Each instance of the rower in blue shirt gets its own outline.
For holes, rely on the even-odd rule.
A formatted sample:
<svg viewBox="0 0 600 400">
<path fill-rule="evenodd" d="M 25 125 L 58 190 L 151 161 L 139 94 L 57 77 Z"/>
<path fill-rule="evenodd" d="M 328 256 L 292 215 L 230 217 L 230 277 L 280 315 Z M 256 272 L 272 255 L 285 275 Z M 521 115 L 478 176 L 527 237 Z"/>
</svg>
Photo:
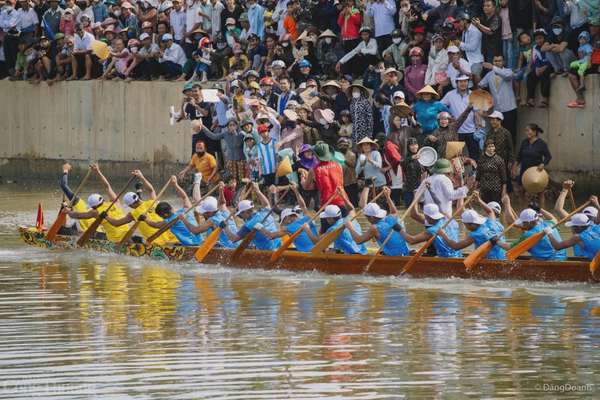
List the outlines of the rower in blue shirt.
<svg viewBox="0 0 600 400">
<path fill-rule="evenodd" d="M 384 187 L 383 190 L 390 212 L 389 214 L 376 203 L 368 203 L 363 208 L 363 213 L 367 219 L 371 224 L 370 228 L 361 234 L 356 231 L 353 224 L 347 221 L 345 224 L 347 229 L 351 234 L 356 243 L 360 245 L 374 239 L 381 246 L 389 235 L 392 235 L 383 248 L 382 253 L 387 256 L 408 256 L 409 250 L 406 241 L 400 233 L 402 226 L 398 223 L 397 210 L 390 196 L 391 191 L 388 187 Z M 361 199 L 361 204 L 366 202 L 366 198 Z M 365 192 L 367 196 L 369 192 Z"/>
<path fill-rule="evenodd" d="M 237 232 L 237 227 L 233 218 L 230 218 L 230 212 L 227 208 L 224 193 L 224 182 L 219 182 L 219 200 L 212 196 L 207 196 L 194 211 L 203 217 L 205 222 L 197 225 L 192 223 L 189 219 L 184 218 L 180 218 L 189 231 L 197 235 L 205 232 L 208 236 L 218 227 L 222 225 L 227 226 L 230 232 Z M 230 240 L 226 233 L 222 229 L 218 239 L 218 247 L 229 249 L 233 249 L 238 246 Z"/>
<path fill-rule="evenodd" d="M 557 230 L 552 227 L 554 221 L 549 221 L 541 220 L 538 212 L 531 208 L 527 208 L 521 212 L 515 224 L 521 228 L 524 232 L 519 240 L 519 242 L 528 238 L 542 231 L 546 228 L 551 228 L 549 231 L 555 240 L 561 240 L 560 235 Z M 562 261 L 567 259 L 566 252 L 564 249 L 556 250 L 552 245 L 549 238 L 550 235 L 546 235 L 534 246 L 528 250 L 534 260 L 551 261 Z"/>
<path fill-rule="evenodd" d="M 486 204 L 479 196 L 477 193 L 476 199 L 480 205 L 485 211 L 487 215 L 486 220 L 484 224 L 488 227 L 487 228 L 498 235 L 502 235 L 504 231 L 504 227 L 499 220 L 501 216 L 502 211 L 502 207 L 499 203 L 495 201 L 491 201 Z M 504 241 L 504 237 L 500 238 Z"/>
<path fill-rule="evenodd" d="M 192 204 L 189 198 L 183 189 L 178 185 L 176 176 L 172 176 L 171 179 L 178 195 L 182 202 L 182 207 L 174 212 L 172 207 L 168 202 L 164 201 L 159 202 L 155 208 L 155 212 L 159 217 L 163 218 L 163 221 L 151 221 L 145 218 L 141 219 L 148 225 L 154 228 L 159 229 L 175 219 L 179 220 L 171 226 L 170 230 L 173 234 L 183 246 L 199 246 L 202 242 L 202 236 L 195 234 L 189 230 L 183 220 L 185 219 L 189 223 L 194 223 L 192 214 L 188 214 L 184 215 L 185 211 L 190 208 Z"/>
<path fill-rule="evenodd" d="M 597 231 L 588 216 L 582 213 L 578 213 L 573 215 L 570 220 L 564 225 L 570 227 L 573 233 L 572 237 L 566 240 L 562 241 L 554 236 L 550 227 L 544 228 L 544 230 L 553 248 L 557 250 L 562 250 L 577 245 L 581 250 L 582 254 L 581 256 L 587 259 L 592 260 L 596 254 L 600 251 L 600 232 Z"/>
<path fill-rule="evenodd" d="M 339 206 L 329 204 L 320 215 L 320 219 L 325 219 L 329 226 L 323 235 L 333 232 L 339 228 L 344 227 L 345 223 L 355 215 L 355 210 L 347 195 L 342 188 L 337 187 L 337 192 L 345 201 L 347 209 L 351 210 L 345 219 Z M 348 228 L 344 228 L 333 243 L 333 250 L 345 254 L 367 254 L 367 249 L 365 245 L 356 243 Z M 304 230 L 309 236 L 313 243 L 316 243 L 322 238 L 313 234 L 310 228 L 304 225 Z M 363 233 L 358 222 L 354 220 L 352 223 L 353 230 L 361 234 Z"/>
<path fill-rule="evenodd" d="M 287 208 L 282 211 L 280 217 L 280 229 L 274 231 L 270 231 L 264 228 L 261 229 L 261 233 L 271 239 L 276 239 L 288 235 L 293 235 L 299 230 L 303 230 L 294 241 L 295 250 L 302 252 L 310 252 L 314 246 L 313 242 L 303 229 L 306 224 L 314 234 L 317 234 L 316 228 L 310 221 L 311 219 L 306 215 L 308 211 L 304 200 L 298 190 L 298 185 L 293 182 L 289 184 L 291 189 L 295 195 L 301 212 L 295 208 Z"/>
<path fill-rule="evenodd" d="M 443 231 L 439 234 L 446 242 L 450 247 L 456 250 L 461 250 L 471 245 L 478 247 L 484 244 L 488 241 L 491 241 L 493 245 L 492 249 L 487 253 L 486 258 L 496 260 L 506 260 L 506 252 L 510 247 L 509 243 L 499 240 L 497 232 L 489 227 L 486 223 L 486 219 L 474 210 L 469 209 L 464 211 L 461 216 L 461 219 L 468 231 L 467 235 L 464 239 L 459 241 L 448 238 Z"/>
<path fill-rule="evenodd" d="M 414 220 L 425 225 L 426 230 L 414 236 L 409 234 L 403 229 L 401 233 L 405 240 L 410 244 L 416 244 L 428 241 L 432 236 L 436 234 L 447 221 L 447 216 L 441 213 L 438 206 L 434 203 L 424 205 L 422 215 L 415 206 L 412 211 L 411 216 Z M 438 233 L 433 242 L 433 246 L 438 257 L 451 258 L 459 258 L 463 256 L 460 251 L 452 249 L 444 239 Z M 446 236 L 453 240 L 459 241 L 459 225 L 454 219 L 444 229 Z"/>
<path fill-rule="evenodd" d="M 281 238 L 272 239 L 265 235 L 264 231 L 274 232 L 278 230 L 271 214 L 271 208 L 270 203 L 266 196 L 260 190 L 257 182 L 252 183 L 253 191 L 264 208 L 256 210 L 252 200 L 241 200 L 238 204 L 238 209 L 236 216 L 244 220 L 244 224 L 240 228 L 237 233 L 232 232 L 227 226 L 223 229 L 231 241 L 235 243 L 241 240 L 252 231 L 256 229 L 256 234 L 251 242 L 257 250 L 277 250 L 281 245 Z"/>
</svg>

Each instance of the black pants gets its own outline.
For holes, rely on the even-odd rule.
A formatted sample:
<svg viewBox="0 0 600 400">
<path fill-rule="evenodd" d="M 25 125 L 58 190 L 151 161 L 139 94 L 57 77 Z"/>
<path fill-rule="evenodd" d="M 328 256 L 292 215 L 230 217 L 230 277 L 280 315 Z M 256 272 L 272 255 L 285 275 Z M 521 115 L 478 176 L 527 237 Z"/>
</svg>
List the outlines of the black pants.
<svg viewBox="0 0 600 400">
<path fill-rule="evenodd" d="M 540 85 L 540 89 L 542 97 L 549 98 L 550 92 L 550 75 L 552 70 L 549 66 L 539 78 L 533 69 L 527 76 L 527 98 L 530 100 L 535 99 L 535 91 L 539 82 Z"/>
<path fill-rule="evenodd" d="M 360 40 L 360 39 L 356 38 L 358 39 L 346 40 L 345 39 L 342 43 L 345 54 L 346 53 L 350 52 L 352 50 L 359 44 Z"/>
<path fill-rule="evenodd" d="M 378 61 L 378 57 L 373 55 L 368 55 L 358 54 L 355 56 L 345 64 L 343 64 L 342 69 L 343 74 L 351 74 L 355 77 L 362 77 L 366 69 L 371 65 L 375 65 Z"/>
<path fill-rule="evenodd" d="M 378 46 L 378 54 L 381 55 L 385 49 L 386 50 L 393 42 L 392 39 L 391 34 L 387 34 L 389 35 L 383 35 L 375 38 Z"/>
<path fill-rule="evenodd" d="M 459 133 L 459 140 L 465 142 L 469 155 L 469 157 L 475 160 L 478 160 L 480 155 L 480 150 L 478 142 L 473 138 L 473 133 Z"/>
<path fill-rule="evenodd" d="M 358 206 L 359 200 L 359 192 L 358 185 L 359 184 L 356 183 L 352 184 L 343 186 L 345 190 L 351 203 L 356 207 Z"/>
<path fill-rule="evenodd" d="M 484 189 L 480 190 L 480 195 L 482 200 L 487 203 L 494 201 L 500 203 L 501 203 L 501 191 L 496 191 Z"/>
<path fill-rule="evenodd" d="M 3 44 L 5 56 L 6 63 L 6 67 L 9 71 L 14 69 L 16 61 L 18 50 L 19 37 L 7 34 L 4 39 L 4 43 Z"/>
<path fill-rule="evenodd" d="M 133 78 L 138 79 L 147 80 L 158 77 L 160 74 L 160 66 L 159 62 L 155 59 L 148 60 L 144 60 L 139 63 L 133 70 Z"/>
<path fill-rule="evenodd" d="M 515 108 L 514 110 L 503 112 L 504 119 L 502 122 L 502 126 L 510 132 L 512 138 L 513 144 L 513 148 L 516 144 L 517 134 L 517 109 Z"/>
</svg>

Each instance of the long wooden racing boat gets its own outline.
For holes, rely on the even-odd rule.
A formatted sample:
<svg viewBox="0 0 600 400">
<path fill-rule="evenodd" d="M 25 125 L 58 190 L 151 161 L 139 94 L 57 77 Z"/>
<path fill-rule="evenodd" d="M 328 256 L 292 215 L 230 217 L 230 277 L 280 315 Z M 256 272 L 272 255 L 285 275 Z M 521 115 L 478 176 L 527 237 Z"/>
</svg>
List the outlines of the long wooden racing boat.
<svg viewBox="0 0 600 400">
<path fill-rule="evenodd" d="M 589 282 L 598 283 L 598 279 L 590 274 L 589 261 L 577 260 L 558 262 L 544 262 L 527 259 L 519 259 L 513 262 L 503 261 L 485 260 L 470 271 L 466 271 L 462 259 L 454 259 L 431 257 L 421 257 L 406 275 L 415 278 L 454 278 L 500 280 L 518 280 L 564 282 Z M 308 254 L 295 251 L 286 251 L 276 263 L 270 263 L 271 252 L 249 249 L 236 261 L 231 260 L 232 251 L 214 248 L 205 259 L 204 264 L 218 264 L 230 267 L 243 268 L 254 268 L 272 270 L 283 269 L 293 271 L 316 271 L 329 274 L 366 274 L 376 276 L 398 276 L 410 257 L 395 257 L 379 256 L 367 272 L 365 268 L 372 256 L 325 253 L 313 258 Z M 113 253 L 136 257 L 147 257 L 155 259 L 178 261 L 195 261 L 194 256 L 197 247 L 171 246 L 160 246 L 141 244 L 129 244 L 122 246 L 104 240 L 90 239 L 83 248 L 106 253 Z M 58 235 L 53 243 L 44 239 L 44 233 L 38 232 L 35 228 L 19 227 L 19 232 L 23 241 L 30 245 L 50 249 L 75 249 L 77 237 Z"/>
</svg>

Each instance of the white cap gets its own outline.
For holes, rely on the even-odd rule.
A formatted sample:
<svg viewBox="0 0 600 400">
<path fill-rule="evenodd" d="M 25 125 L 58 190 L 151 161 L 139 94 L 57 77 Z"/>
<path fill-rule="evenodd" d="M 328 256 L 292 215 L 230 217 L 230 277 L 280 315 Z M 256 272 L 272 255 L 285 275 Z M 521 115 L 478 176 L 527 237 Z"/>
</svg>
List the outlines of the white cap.
<svg viewBox="0 0 600 400">
<path fill-rule="evenodd" d="M 423 213 L 428 217 L 432 219 L 437 220 L 445 217 L 444 216 L 439 210 L 439 208 L 436 203 L 435 205 L 434 203 L 429 203 L 431 204 L 426 204 L 423 208 Z"/>
<path fill-rule="evenodd" d="M 459 76 L 455 78 L 455 81 L 468 81 L 470 80 L 469 76 L 464 74 L 460 74 Z"/>
<path fill-rule="evenodd" d="M 469 209 L 464 211 L 461 216 L 462 222 L 465 224 L 471 224 L 482 225 L 487 220 L 474 210 Z"/>
<path fill-rule="evenodd" d="M 501 206 L 498 202 L 492 201 L 486 204 L 491 209 L 498 214 L 500 214 L 502 210 Z"/>
<path fill-rule="evenodd" d="M 565 223 L 566 228 L 567 227 L 581 227 L 590 225 L 590 221 L 587 215 L 583 213 L 578 213 L 573 215 L 569 221 Z"/>
<path fill-rule="evenodd" d="M 583 214 L 587 215 L 588 217 L 595 218 L 598 216 L 598 209 L 592 206 L 588 206 L 583 210 Z"/>
<path fill-rule="evenodd" d="M 150 38 L 150 35 L 147 33 L 146 32 L 142 33 L 139 37 L 139 40 L 142 41 L 148 38 Z"/>
<path fill-rule="evenodd" d="M 282 221 L 286 218 L 291 215 L 299 215 L 291 208 L 286 208 L 281 212 L 280 219 Z"/>
<path fill-rule="evenodd" d="M 279 67 L 280 68 L 285 68 L 285 62 L 281 60 L 274 60 L 271 64 L 271 68 Z"/>
<path fill-rule="evenodd" d="M 381 209 L 379 205 L 376 203 L 369 203 L 364 207 L 363 212 L 365 216 L 379 218 L 383 218 L 387 215 L 386 211 Z"/>
<path fill-rule="evenodd" d="M 139 201 L 139 195 L 134 192 L 128 192 L 124 195 L 123 200 L 123 201 L 126 206 L 130 206 Z"/>
<path fill-rule="evenodd" d="M 460 51 L 460 49 L 456 46 L 450 46 L 447 48 L 447 52 L 450 53 L 459 53 Z"/>
<path fill-rule="evenodd" d="M 218 202 L 216 198 L 212 196 L 209 196 L 204 199 L 196 209 L 200 214 L 203 214 L 209 212 L 213 212 L 217 211 L 218 207 Z"/>
<path fill-rule="evenodd" d="M 327 218 L 336 218 L 341 216 L 341 211 L 339 207 L 335 205 L 328 205 L 325 209 L 320 215 L 321 220 L 322 219 Z"/>
<path fill-rule="evenodd" d="M 399 98 L 405 99 L 405 95 L 404 92 L 399 90 L 400 91 L 397 91 L 393 93 L 393 97 L 391 98 L 401 97 Z"/>
<path fill-rule="evenodd" d="M 502 113 L 498 111 L 493 111 L 489 116 L 489 118 L 493 118 L 498 119 L 502 121 L 504 120 L 504 117 Z"/>
<path fill-rule="evenodd" d="M 169 33 L 165 33 L 167 34 L 163 34 L 162 38 L 161 39 L 164 43 L 164 41 L 173 40 L 173 36 Z"/>
<path fill-rule="evenodd" d="M 243 212 L 254 208 L 253 202 L 249 200 L 243 200 L 239 202 L 238 207 L 238 211 L 236 212 L 236 216 Z"/>
<path fill-rule="evenodd" d="M 516 225 L 520 225 L 524 223 L 533 222 L 538 220 L 538 213 L 534 210 L 530 208 L 526 208 L 528 209 L 524 209 L 520 214 L 519 217 L 515 222 Z"/>
<path fill-rule="evenodd" d="M 90 194 L 87 200 L 88 207 L 95 208 L 103 203 L 104 200 L 102 196 L 98 194 Z"/>
<path fill-rule="evenodd" d="M 292 211 L 298 215 L 304 214 L 303 213 L 303 211 L 301 207 L 297 205 L 298 206 L 294 206 L 292 210 L 294 210 Z"/>
</svg>

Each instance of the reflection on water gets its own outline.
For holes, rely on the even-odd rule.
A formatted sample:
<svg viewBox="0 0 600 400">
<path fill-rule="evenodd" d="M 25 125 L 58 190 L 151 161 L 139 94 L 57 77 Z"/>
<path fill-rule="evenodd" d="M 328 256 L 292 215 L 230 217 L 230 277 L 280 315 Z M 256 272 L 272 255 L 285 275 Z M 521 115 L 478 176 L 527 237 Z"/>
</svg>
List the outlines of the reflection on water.
<svg viewBox="0 0 600 400">
<path fill-rule="evenodd" d="M 600 332 L 599 297 L 595 288 L 588 285 L 562 286 L 493 283 L 356 278 L 240 271 L 180 264 L 173 266 L 94 254 L 56 253 L 34 249 L 13 247 L 2 252 L 20 254 L 0 263 L 0 367 L 3 375 L 0 398 L 28 398 L 37 393 L 72 398 L 95 396 L 174 398 L 370 398 L 434 398 L 472 396 L 543 398 L 548 394 L 537 388 L 540 383 L 598 384 Z"/>
<path fill-rule="evenodd" d="M 512 282 L 479 282 L 455 280 L 416 280 L 392 278 L 343 277 L 279 272 L 245 271 L 188 264 L 171 264 L 85 252 L 54 252 L 22 246 L 13 232 L 16 223 L 28 223 L 34 218 L 32 194 L 24 195 L 0 215 L 0 399 L 56 398 L 229 399 L 278 399 L 519 398 L 598 398 L 600 379 L 600 298 L 597 285 Z"/>
</svg>

